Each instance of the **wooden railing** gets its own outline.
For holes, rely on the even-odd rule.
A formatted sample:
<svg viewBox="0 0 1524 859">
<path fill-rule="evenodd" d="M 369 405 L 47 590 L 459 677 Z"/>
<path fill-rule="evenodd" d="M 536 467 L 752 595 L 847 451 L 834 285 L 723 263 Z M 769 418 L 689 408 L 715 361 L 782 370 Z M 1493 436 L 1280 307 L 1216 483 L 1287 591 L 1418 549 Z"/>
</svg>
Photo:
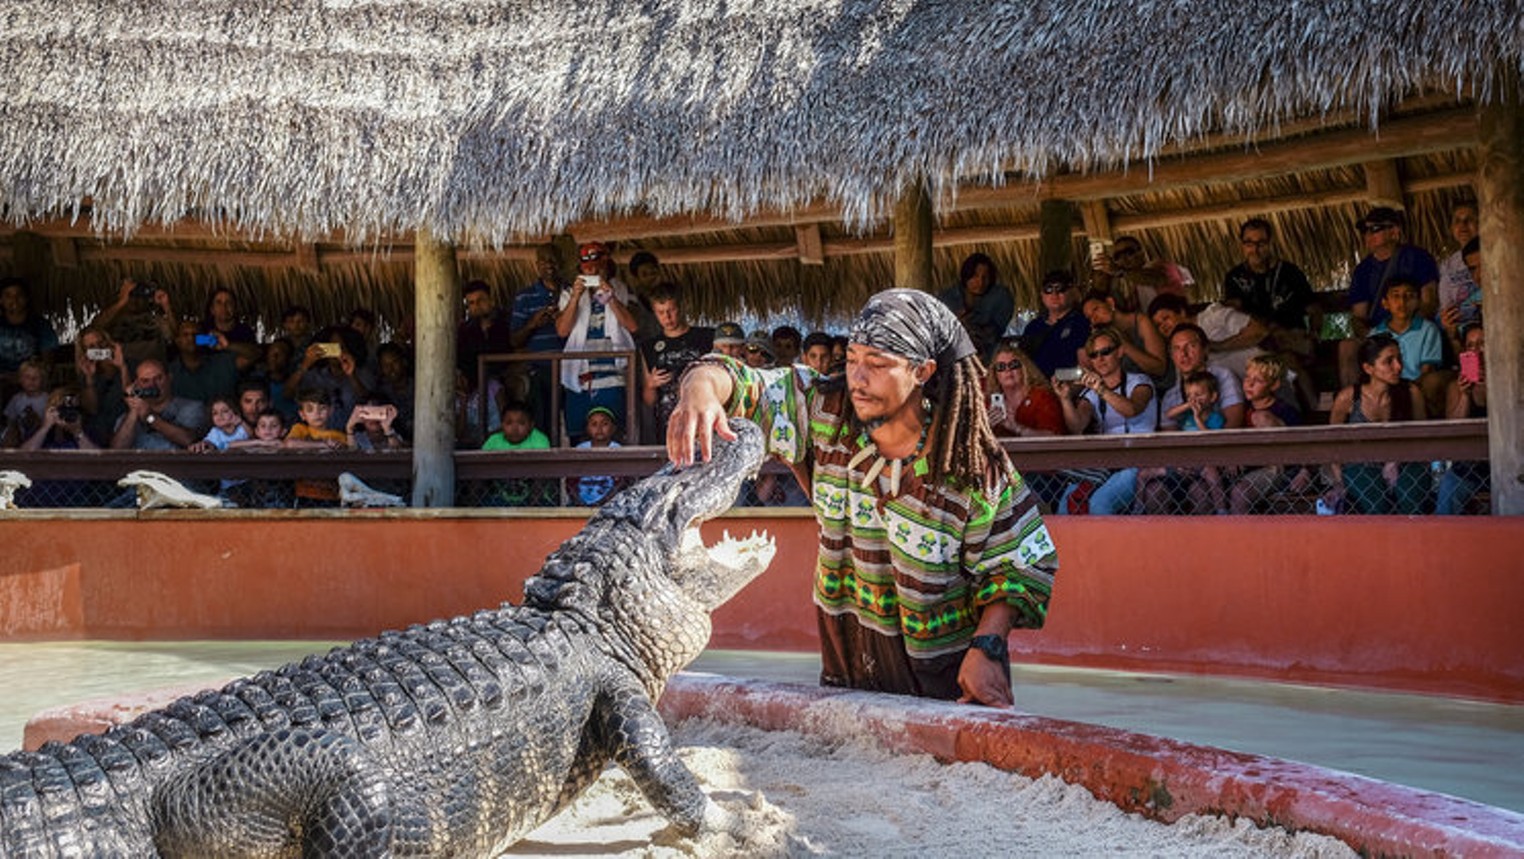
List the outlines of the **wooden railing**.
<svg viewBox="0 0 1524 859">
<path fill-rule="evenodd" d="M 1005 444 L 1019 470 L 1035 472 L 1087 467 L 1315 464 L 1378 461 L 1484 460 L 1489 457 L 1486 420 L 1467 420 L 1120 435 L 1012 439 Z M 114 480 L 135 469 L 150 469 L 181 479 L 249 478 L 280 479 L 331 477 L 347 470 L 364 479 L 410 479 L 413 461 L 409 452 L 304 451 L 203 453 L 128 451 L 24 451 L 0 450 L 0 469 L 20 470 L 34 480 Z M 513 451 L 457 451 L 454 455 L 457 481 L 522 477 L 570 477 L 588 475 L 642 476 L 657 470 L 666 460 L 665 449 L 655 446 L 626 446 L 616 449 Z M 766 471 L 786 471 L 781 465 L 770 463 Z"/>
</svg>

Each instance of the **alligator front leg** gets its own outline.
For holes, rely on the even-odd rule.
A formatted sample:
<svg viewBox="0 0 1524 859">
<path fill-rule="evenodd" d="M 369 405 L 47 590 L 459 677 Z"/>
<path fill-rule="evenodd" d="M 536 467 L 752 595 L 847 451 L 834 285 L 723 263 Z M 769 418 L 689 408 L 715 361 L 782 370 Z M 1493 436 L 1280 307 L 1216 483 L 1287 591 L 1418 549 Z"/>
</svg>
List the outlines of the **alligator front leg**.
<svg viewBox="0 0 1524 859">
<path fill-rule="evenodd" d="M 693 775 L 677 755 L 664 722 L 643 690 L 634 684 L 613 689 L 600 703 L 599 723 L 612 757 L 629 775 L 655 809 L 670 821 L 681 835 L 692 837 L 702 829 L 731 828 L 729 816 L 706 796 Z"/>
<path fill-rule="evenodd" d="M 289 729 L 254 737 L 165 784 L 156 794 L 154 804 L 155 845 L 163 856 L 209 856 L 216 855 L 281 856 L 380 857 L 393 855 L 394 804 L 385 775 L 361 744 L 349 737 L 320 729 Z"/>
</svg>

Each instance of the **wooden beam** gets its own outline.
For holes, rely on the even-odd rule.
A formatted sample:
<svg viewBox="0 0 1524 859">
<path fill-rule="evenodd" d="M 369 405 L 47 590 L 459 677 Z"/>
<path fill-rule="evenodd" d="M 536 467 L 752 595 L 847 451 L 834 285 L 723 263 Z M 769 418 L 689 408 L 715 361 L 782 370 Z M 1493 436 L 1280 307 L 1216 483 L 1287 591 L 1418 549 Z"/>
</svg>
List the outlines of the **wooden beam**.
<svg viewBox="0 0 1524 859">
<path fill-rule="evenodd" d="M 1477 182 L 1482 256 L 1484 331 L 1488 345 L 1486 368 L 1492 512 L 1497 515 L 1524 515 L 1524 351 L 1516 345 L 1524 325 L 1524 293 L 1517 286 L 1524 281 L 1524 110 L 1519 102 L 1524 93 L 1518 70 L 1499 62 L 1492 101 L 1482 106 Z"/>
<path fill-rule="evenodd" d="M 71 238 L 50 238 L 49 243 L 51 262 L 54 267 L 62 269 L 75 269 L 79 267 L 80 260 L 75 240 Z"/>
<path fill-rule="evenodd" d="M 933 222 L 931 200 L 924 181 L 917 178 L 904 184 L 894 208 L 893 226 L 894 260 L 894 284 L 898 287 L 934 291 L 932 251 Z"/>
<path fill-rule="evenodd" d="M 153 263 L 157 262 L 191 266 L 238 266 L 256 268 L 292 268 L 297 264 L 294 254 L 284 251 L 243 251 L 135 246 L 97 246 L 79 247 L 77 256 L 83 262 L 122 261 Z"/>
<path fill-rule="evenodd" d="M 1368 162 L 1374 159 L 1407 157 L 1474 146 L 1478 138 L 1476 112 L 1468 109 L 1393 120 L 1383 124 L 1376 135 L 1362 128 L 1344 129 L 1301 139 L 1268 143 L 1253 149 L 1157 159 L 1152 165 L 1132 165 L 1128 170 L 1058 175 L 1036 183 L 1015 183 L 997 187 L 965 188 L 959 191 L 953 210 L 996 208 L 1054 198 L 1081 201 L 1138 193 L 1151 193 L 1204 184 L 1237 182 Z"/>
<path fill-rule="evenodd" d="M 321 270 L 317 245 L 310 243 L 298 243 L 293 250 L 296 260 L 296 267 L 302 271 L 313 274 L 319 274 Z"/>
<path fill-rule="evenodd" d="M 456 439 L 455 416 L 456 329 L 461 303 L 459 276 L 454 245 L 421 229 L 416 236 L 415 293 L 416 342 L 415 377 L 415 426 L 413 444 L 412 507 L 454 507 L 455 477 L 452 457 Z"/>
<path fill-rule="evenodd" d="M 1111 225 L 1116 232 L 1125 234 L 1142 230 L 1222 220 L 1238 221 L 1259 215 L 1350 203 L 1362 203 L 1366 198 L 1366 189 L 1362 186 L 1329 189 L 1321 191 L 1242 200 L 1207 206 L 1199 206 L 1180 210 L 1116 216 Z"/>
<path fill-rule="evenodd" d="M 1395 160 L 1386 160 L 1369 162 L 1363 165 L 1366 182 L 1366 201 L 1372 206 L 1383 206 L 1405 211 L 1406 207 L 1402 184 Z"/>
<path fill-rule="evenodd" d="M 1475 172 L 1443 174 L 1406 180 L 1405 189 L 1408 194 L 1412 194 L 1460 186 L 1474 186 L 1476 181 Z"/>
<path fill-rule="evenodd" d="M 812 224 L 795 227 L 796 242 L 798 247 L 798 256 L 802 265 L 823 265 L 825 258 L 823 250 L 821 232 L 818 224 Z"/>
</svg>

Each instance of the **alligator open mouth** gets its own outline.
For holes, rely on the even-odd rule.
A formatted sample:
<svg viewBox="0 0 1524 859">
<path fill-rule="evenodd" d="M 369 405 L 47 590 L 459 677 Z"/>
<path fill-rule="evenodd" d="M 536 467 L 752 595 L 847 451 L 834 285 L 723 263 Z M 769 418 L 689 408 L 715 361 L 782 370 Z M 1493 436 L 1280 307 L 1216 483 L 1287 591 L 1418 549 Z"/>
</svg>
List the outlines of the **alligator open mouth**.
<svg viewBox="0 0 1524 859">
<path fill-rule="evenodd" d="M 673 578 L 689 596 L 711 610 L 726 601 L 767 568 L 776 552 L 775 539 L 765 532 L 753 532 L 745 538 L 734 538 L 727 530 L 714 546 L 705 546 L 698 527 L 694 526 L 684 530 L 677 555 L 680 560 L 674 565 Z"/>
</svg>

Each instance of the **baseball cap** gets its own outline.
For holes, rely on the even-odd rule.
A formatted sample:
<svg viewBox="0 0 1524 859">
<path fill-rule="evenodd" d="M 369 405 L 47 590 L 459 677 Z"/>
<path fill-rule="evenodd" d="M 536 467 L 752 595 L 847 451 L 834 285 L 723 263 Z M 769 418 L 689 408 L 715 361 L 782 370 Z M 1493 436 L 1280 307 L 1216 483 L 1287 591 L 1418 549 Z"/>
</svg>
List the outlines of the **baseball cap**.
<svg viewBox="0 0 1524 859">
<path fill-rule="evenodd" d="M 732 322 L 725 322 L 716 327 L 713 341 L 715 345 L 734 345 L 747 343 L 747 339 L 744 331 L 739 324 Z"/>
<path fill-rule="evenodd" d="M 776 357 L 771 336 L 768 332 L 759 330 L 753 332 L 746 340 L 746 350 L 751 351 L 759 351 L 765 354 L 769 360 L 774 360 Z"/>
<path fill-rule="evenodd" d="M 1403 226 L 1404 220 L 1402 213 L 1390 207 L 1377 207 L 1372 209 L 1355 224 L 1358 230 L 1365 231 L 1375 228 L 1383 228 L 1397 226 Z"/>
</svg>

